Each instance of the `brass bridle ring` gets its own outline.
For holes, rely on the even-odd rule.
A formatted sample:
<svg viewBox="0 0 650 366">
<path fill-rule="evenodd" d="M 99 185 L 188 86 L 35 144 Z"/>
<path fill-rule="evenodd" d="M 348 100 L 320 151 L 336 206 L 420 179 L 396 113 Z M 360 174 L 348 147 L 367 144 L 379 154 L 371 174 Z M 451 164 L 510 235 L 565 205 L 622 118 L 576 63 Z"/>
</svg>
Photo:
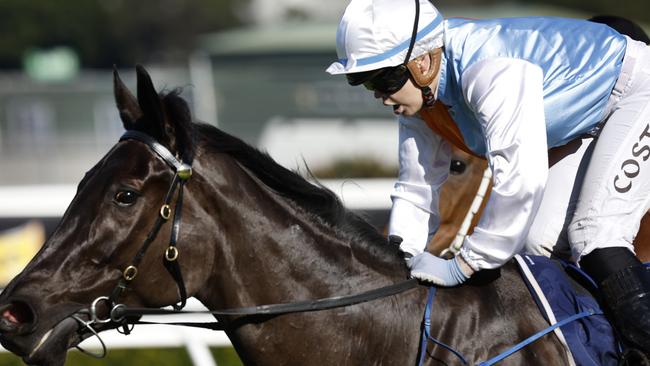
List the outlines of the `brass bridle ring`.
<svg viewBox="0 0 650 366">
<path fill-rule="evenodd" d="M 175 261 L 178 257 L 179 253 L 178 249 L 174 246 L 172 246 L 170 245 L 165 252 L 165 259 L 170 262 Z"/>
<path fill-rule="evenodd" d="M 168 204 L 164 204 L 161 208 L 160 210 L 160 214 L 161 216 L 164 220 L 168 220 L 171 214 L 171 210 L 169 205 Z"/>
<path fill-rule="evenodd" d="M 127 281 L 131 281 L 137 276 L 138 272 L 137 268 L 135 266 L 131 265 L 124 270 L 123 274 L 123 278 Z"/>
</svg>

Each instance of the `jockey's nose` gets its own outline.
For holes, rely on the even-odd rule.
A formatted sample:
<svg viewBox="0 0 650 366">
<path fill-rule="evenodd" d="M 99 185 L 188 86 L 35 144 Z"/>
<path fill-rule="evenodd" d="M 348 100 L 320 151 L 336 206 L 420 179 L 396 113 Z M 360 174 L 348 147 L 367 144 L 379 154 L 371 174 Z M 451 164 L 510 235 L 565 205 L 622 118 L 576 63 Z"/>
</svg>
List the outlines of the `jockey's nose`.
<svg viewBox="0 0 650 366">
<path fill-rule="evenodd" d="M 395 103 L 391 100 L 389 95 L 376 91 L 374 91 L 374 97 L 378 99 L 381 99 L 383 104 L 387 106 L 394 105 Z"/>
<path fill-rule="evenodd" d="M 10 334 L 14 335 L 28 333 L 34 326 L 36 322 L 36 315 L 31 306 L 26 302 L 22 300 L 13 300 L 6 304 L 0 305 L 0 334 Z"/>
</svg>

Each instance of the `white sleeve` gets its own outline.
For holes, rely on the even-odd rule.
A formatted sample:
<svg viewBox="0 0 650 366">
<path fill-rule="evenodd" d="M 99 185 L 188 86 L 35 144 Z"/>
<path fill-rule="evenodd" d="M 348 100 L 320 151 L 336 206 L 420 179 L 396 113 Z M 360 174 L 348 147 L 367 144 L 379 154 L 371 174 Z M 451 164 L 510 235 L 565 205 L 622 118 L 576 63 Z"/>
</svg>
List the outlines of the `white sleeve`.
<svg viewBox="0 0 650 366">
<path fill-rule="evenodd" d="M 439 189 L 448 176 L 451 157 L 451 149 L 449 144 L 431 130 L 424 121 L 418 118 L 399 116 L 399 178 L 394 187 L 391 197 L 393 202 L 389 224 L 389 235 L 398 235 L 404 240 L 400 246 L 402 251 L 415 255 L 423 252 L 430 238 L 439 227 Z"/>
<path fill-rule="evenodd" d="M 493 188 L 488 202 L 472 235 L 467 237 L 461 249 L 461 255 L 475 270 L 500 267 L 523 248 L 525 239 L 541 201 L 548 174 L 547 146 L 543 99 L 543 73 L 540 67 L 521 59 L 499 58 L 480 61 L 466 69 L 462 76 L 462 89 L 467 103 L 481 124 L 486 140 L 488 162 L 493 174 Z"/>
</svg>

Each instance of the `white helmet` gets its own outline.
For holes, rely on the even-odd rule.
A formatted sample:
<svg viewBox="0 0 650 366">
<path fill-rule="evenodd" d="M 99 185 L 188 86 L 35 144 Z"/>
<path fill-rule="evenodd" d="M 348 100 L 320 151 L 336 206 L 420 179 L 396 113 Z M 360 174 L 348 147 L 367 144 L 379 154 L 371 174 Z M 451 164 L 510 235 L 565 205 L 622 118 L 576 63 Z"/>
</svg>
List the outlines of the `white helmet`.
<svg viewBox="0 0 650 366">
<path fill-rule="evenodd" d="M 435 48 L 442 47 L 443 43 L 443 17 L 429 0 L 352 0 L 346 9 L 337 31 L 337 53 L 339 60 L 331 64 L 326 71 L 332 75 L 362 72 L 400 65 Z M 416 1 L 420 4 L 417 34 L 409 60 L 405 60 L 410 48 L 416 13 Z"/>
</svg>

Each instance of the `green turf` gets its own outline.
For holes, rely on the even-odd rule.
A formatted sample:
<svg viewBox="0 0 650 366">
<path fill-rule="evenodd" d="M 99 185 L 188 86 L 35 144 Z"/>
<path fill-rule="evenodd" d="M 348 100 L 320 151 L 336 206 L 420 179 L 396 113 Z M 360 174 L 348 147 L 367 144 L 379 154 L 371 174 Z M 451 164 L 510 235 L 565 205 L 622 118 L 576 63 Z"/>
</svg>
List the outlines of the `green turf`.
<svg viewBox="0 0 650 366">
<path fill-rule="evenodd" d="M 182 348 L 162 348 L 160 349 L 114 349 L 110 350 L 106 358 L 100 360 L 94 359 L 79 352 L 73 351 L 69 352 L 65 366 L 138 366 L 142 365 L 171 366 L 191 366 L 192 364 L 187 352 Z M 229 347 L 211 348 L 212 354 L 218 366 L 241 366 L 242 364 L 233 348 Z M 3 352 L 0 356 L 0 365 L 5 366 L 25 366 L 18 357 Z"/>
</svg>

